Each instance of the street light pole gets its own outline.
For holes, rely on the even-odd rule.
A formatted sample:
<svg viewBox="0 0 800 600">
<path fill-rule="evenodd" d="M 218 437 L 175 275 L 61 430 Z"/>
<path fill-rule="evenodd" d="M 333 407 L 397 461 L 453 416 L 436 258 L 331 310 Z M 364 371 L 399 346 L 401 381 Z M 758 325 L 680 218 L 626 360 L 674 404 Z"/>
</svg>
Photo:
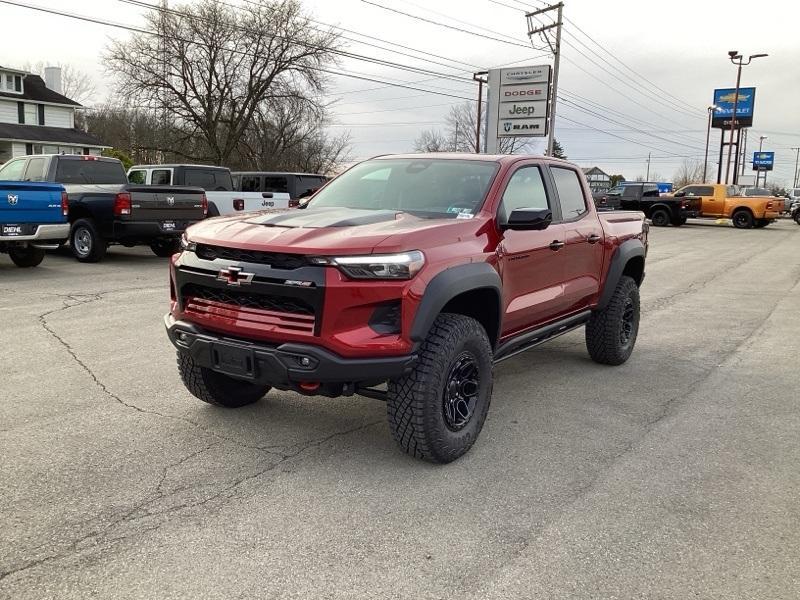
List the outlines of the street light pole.
<svg viewBox="0 0 800 600">
<path fill-rule="evenodd" d="M 768 54 L 760 54 L 750 55 L 745 63 L 743 55 L 739 54 L 737 50 L 727 52 L 733 65 L 737 65 L 737 77 L 734 97 L 733 112 L 731 116 L 731 121 L 729 142 L 725 181 L 726 185 L 729 181 L 732 153 L 732 149 L 734 142 L 734 137 L 736 126 L 739 95 L 739 91 L 741 83 L 741 79 L 742 67 L 749 65 L 754 58 L 764 57 Z"/>
<path fill-rule="evenodd" d="M 708 116 L 707 133 L 705 149 L 705 158 L 704 163 L 703 182 L 705 183 L 707 179 L 708 156 L 709 150 L 710 134 L 712 119 L 713 112 L 718 109 L 718 105 L 713 105 L 708 107 Z"/>
<path fill-rule="evenodd" d="M 473 74 L 473 79 L 479 83 L 478 92 L 477 117 L 476 122 L 476 132 L 475 153 L 480 153 L 480 149 L 482 120 L 483 88 L 483 84 L 488 82 L 486 78 L 488 74 L 487 70 Z"/>
<path fill-rule="evenodd" d="M 769 137 L 762 134 L 759 138 L 759 153 L 761 153 L 763 148 L 763 141 Z M 755 187 L 758 187 L 761 177 L 761 170 L 760 168 L 756 170 L 756 178 Z"/>
</svg>

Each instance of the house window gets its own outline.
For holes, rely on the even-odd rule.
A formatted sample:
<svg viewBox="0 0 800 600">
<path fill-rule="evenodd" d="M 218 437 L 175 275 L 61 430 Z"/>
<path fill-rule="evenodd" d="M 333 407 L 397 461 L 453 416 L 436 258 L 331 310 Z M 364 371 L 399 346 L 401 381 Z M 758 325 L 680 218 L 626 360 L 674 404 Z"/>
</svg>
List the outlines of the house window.
<svg viewBox="0 0 800 600">
<path fill-rule="evenodd" d="M 39 104 L 38 107 L 38 122 L 40 126 L 44 126 L 45 124 L 45 107 L 43 104 Z"/>
<path fill-rule="evenodd" d="M 25 124 L 25 107 L 24 102 L 17 102 L 18 116 L 18 123 L 21 124 Z"/>
<path fill-rule="evenodd" d="M 4 75 L 0 75 L 0 91 L 15 93 L 22 93 L 22 78 L 18 75 L 6 74 Z"/>
</svg>

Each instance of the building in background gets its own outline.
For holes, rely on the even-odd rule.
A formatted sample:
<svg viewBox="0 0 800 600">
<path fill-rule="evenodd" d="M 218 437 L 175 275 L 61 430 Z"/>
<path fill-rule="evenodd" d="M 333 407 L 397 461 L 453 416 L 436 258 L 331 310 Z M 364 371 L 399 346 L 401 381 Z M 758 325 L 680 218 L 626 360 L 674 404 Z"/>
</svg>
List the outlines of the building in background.
<svg viewBox="0 0 800 600">
<path fill-rule="evenodd" d="M 582 168 L 583 171 L 588 180 L 591 189 L 593 193 L 597 193 L 607 191 L 611 186 L 610 176 L 603 171 L 597 166 L 589 168 Z"/>
<path fill-rule="evenodd" d="M 81 105 L 61 94 L 61 70 L 56 67 L 47 67 L 46 72 L 47 83 L 38 75 L 0 66 L 0 165 L 13 157 L 24 155 L 57 153 L 99 155 L 106 146 L 97 138 L 75 127 L 75 112 Z"/>
</svg>

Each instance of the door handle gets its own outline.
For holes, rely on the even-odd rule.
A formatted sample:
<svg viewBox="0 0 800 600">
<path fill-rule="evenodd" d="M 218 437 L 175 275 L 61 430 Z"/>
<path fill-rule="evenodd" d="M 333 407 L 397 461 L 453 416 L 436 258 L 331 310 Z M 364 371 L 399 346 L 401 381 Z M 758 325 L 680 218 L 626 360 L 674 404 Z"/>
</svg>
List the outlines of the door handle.
<svg viewBox="0 0 800 600">
<path fill-rule="evenodd" d="M 549 248 L 554 251 L 558 251 L 559 250 L 565 246 L 565 242 L 557 240 L 554 240 L 549 244 Z"/>
<path fill-rule="evenodd" d="M 592 234 L 587 238 L 587 242 L 591 244 L 595 244 L 601 240 L 601 236 L 600 236 L 596 234 Z"/>
</svg>

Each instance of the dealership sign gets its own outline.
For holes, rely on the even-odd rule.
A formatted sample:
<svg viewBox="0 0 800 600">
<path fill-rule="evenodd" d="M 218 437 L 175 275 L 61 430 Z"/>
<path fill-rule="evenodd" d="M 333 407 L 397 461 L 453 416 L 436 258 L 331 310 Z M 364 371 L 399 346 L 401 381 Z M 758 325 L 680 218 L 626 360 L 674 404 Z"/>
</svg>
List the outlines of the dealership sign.
<svg viewBox="0 0 800 600">
<path fill-rule="evenodd" d="M 489 94 L 487 150 L 491 153 L 497 151 L 497 138 L 510 137 L 545 137 L 548 132 L 549 102 L 551 75 L 551 65 L 540 65 L 490 70 L 489 75 Z"/>
<path fill-rule="evenodd" d="M 713 114 L 712 127 L 730 129 L 734 108 L 734 103 L 736 103 L 736 128 L 748 127 L 752 126 L 753 121 L 755 94 L 756 88 L 751 87 L 749 88 L 739 88 L 738 95 L 738 100 L 735 88 L 714 89 L 714 104 L 717 107 Z"/>
<path fill-rule="evenodd" d="M 772 171 L 774 166 L 774 152 L 766 152 L 760 151 L 753 154 L 753 170 L 762 171 Z"/>
</svg>

